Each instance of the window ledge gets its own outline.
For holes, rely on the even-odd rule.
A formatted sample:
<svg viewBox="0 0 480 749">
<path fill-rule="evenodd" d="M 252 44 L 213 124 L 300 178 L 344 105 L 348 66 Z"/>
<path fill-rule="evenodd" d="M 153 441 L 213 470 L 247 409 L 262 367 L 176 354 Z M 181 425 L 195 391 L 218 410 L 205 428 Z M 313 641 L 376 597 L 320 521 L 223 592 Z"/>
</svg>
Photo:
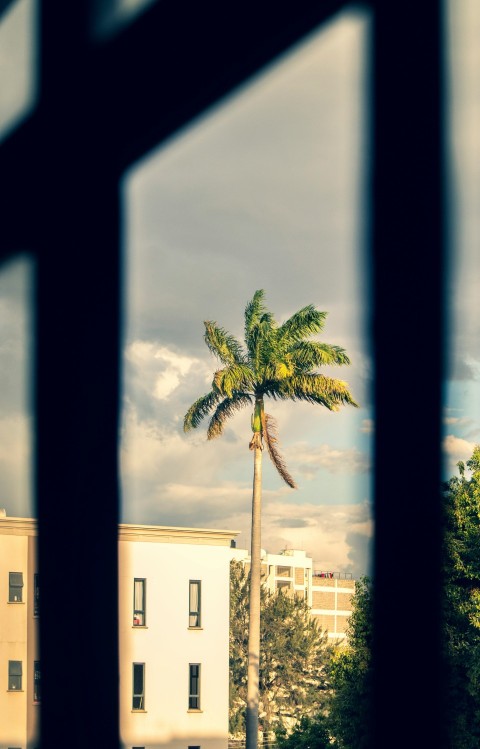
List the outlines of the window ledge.
<svg viewBox="0 0 480 749">
<path fill-rule="evenodd" d="M 200 627 L 189 626 L 188 628 L 189 632 L 190 630 L 193 631 L 199 630 L 197 631 L 203 631 L 203 627 L 200 626 Z"/>
<path fill-rule="evenodd" d="M 148 626 L 146 625 L 132 625 L 132 629 L 148 629 Z"/>
<path fill-rule="evenodd" d="M 7 604 L 10 605 L 25 605 L 25 602 L 23 601 L 7 601 Z"/>
<path fill-rule="evenodd" d="M 203 711 L 202 709 L 198 709 L 190 708 L 186 711 L 189 713 L 203 713 Z"/>
<path fill-rule="evenodd" d="M 143 709 L 132 709 L 131 712 L 134 713 L 146 713 L 149 712 Z"/>
<path fill-rule="evenodd" d="M 12 693 L 22 693 L 25 691 L 22 689 L 7 689 L 7 692 Z"/>
</svg>

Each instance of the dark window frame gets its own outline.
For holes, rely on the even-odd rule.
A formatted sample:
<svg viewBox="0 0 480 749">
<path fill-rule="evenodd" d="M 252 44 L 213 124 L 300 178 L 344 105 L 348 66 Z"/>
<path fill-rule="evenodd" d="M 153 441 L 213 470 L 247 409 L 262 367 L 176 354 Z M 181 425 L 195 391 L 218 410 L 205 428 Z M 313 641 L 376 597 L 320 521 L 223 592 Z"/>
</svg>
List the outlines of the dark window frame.
<svg viewBox="0 0 480 749">
<path fill-rule="evenodd" d="M 24 585 L 23 572 L 9 572 L 9 592 L 8 603 L 23 603 L 23 591 Z"/>
<path fill-rule="evenodd" d="M 37 573 L 34 573 L 33 584 L 33 613 L 34 617 L 38 617 L 40 614 L 40 584 L 39 586 L 40 577 L 38 571 Z"/>
<path fill-rule="evenodd" d="M 193 580 L 189 580 L 189 629 L 202 629 L 202 581 L 198 579 Z M 195 602 L 195 597 L 192 593 L 192 588 L 196 587 L 197 593 Z"/>
<path fill-rule="evenodd" d="M 41 667 L 40 660 L 34 660 L 33 677 L 33 701 L 38 704 L 41 703 Z"/>
<path fill-rule="evenodd" d="M 146 668 L 144 662 L 134 662 L 132 665 L 132 711 L 145 712 L 145 697 L 146 675 Z M 141 680 L 141 691 L 137 690 L 139 685 L 138 680 Z"/>
<path fill-rule="evenodd" d="M 189 663 L 189 679 L 188 684 L 189 688 L 188 697 L 188 711 L 201 711 L 201 663 Z"/>
<path fill-rule="evenodd" d="M 142 627 L 146 626 L 146 585 L 147 581 L 146 578 L 134 578 L 133 607 L 133 627 Z M 141 590 L 141 607 L 137 607 L 137 584 L 140 584 Z"/>
<path fill-rule="evenodd" d="M 8 660 L 8 691 L 23 692 L 23 662 L 15 660 Z"/>
</svg>

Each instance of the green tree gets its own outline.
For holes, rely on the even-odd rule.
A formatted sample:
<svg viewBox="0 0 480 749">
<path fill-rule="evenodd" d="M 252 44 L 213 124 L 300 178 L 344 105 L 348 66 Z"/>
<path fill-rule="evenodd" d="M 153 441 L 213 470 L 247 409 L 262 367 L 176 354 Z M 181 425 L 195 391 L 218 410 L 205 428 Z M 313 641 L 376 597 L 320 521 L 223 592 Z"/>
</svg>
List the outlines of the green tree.
<svg viewBox="0 0 480 749">
<path fill-rule="evenodd" d="M 337 746 L 336 740 L 330 736 L 328 720 L 325 716 L 320 715 L 315 718 L 302 717 L 299 722 L 289 734 L 285 729 L 281 728 L 276 731 L 276 743 L 277 749 L 330 749 Z"/>
<path fill-rule="evenodd" d="M 373 743 L 371 702 L 372 698 L 373 591 L 372 581 L 366 576 L 356 582 L 355 593 L 352 599 L 352 613 L 348 622 L 346 644 L 336 654 L 331 666 L 330 678 L 333 691 L 329 714 L 330 731 L 342 749 L 370 749 Z"/>
<path fill-rule="evenodd" d="M 444 642 L 447 674 L 445 711 L 449 745 L 458 749 L 477 749 L 480 745 L 480 448 L 477 444 L 468 463 L 458 462 L 459 475 L 451 478 L 444 488 L 444 519 L 445 523 L 443 553 L 444 606 L 443 611 Z M 470 473 L 470 479 L 466 475 L 466 468 Z"/>
<path fill-rule="evenodd" d="M 296 486 L 278 449 L 276 421 L 264 411 L 264 401 L 268 396 L 275 400 L 300 400 L 324 406 L 333 412 L 345 404 L 356 405 L 347 383 L 317 372 L 321 366 L 350 364 L 349 360 L 343 348 L 311 339 L 323 330 L 327 313 L 318 311 L 312 304 L 302 308 L 282 324 L 277 324 L 271 312 L 264 306 L 264 290 L 257 290 L 245 310 L 245 346 L 215 322 L 205 321 L 205 341 L 209 349 L 219 360 L 221 368 L 215 371 L 211 390 L 192 405 L 184 417 L 184 431 L 198 427 L 206 416 L 210 416 L 207 438 L 212 439 L 222 434 L 226 422 L 239 410 L 247 406 L 254 406 L 251 422 L 253 435 L 249 447 L 254 456 L 251 537 L 251 580 L 249 610 L 248 680 L 246 718 L 247 749 L 256 749 L 258 742 L 260 615 L 260 586 L 262 451 L 265 444 L 269 455 L 282 479 L 292 488 Z"/>
<path fill-rule="evenodd" d="M 278 591 L 271 593 L 262 585 L 261 594 L 261 613 L 260 662 L 259 681 L 260 685 L 259 706 L 260 721 L 264 732 L 292 729 L 299 716 L 312 717 L 324 708 L 329 693 L 328 670 L 334 647 L 328 644 L 328 635 L 320 631 L 304 599 Z M 233 560 L 231 567 L 230 626 L 230 732 L 234 734 L 243 733 L 245 728 L 245 706 L 247 695 L 248 625 L 249 576 L 242 563 Z"/>
</svg>

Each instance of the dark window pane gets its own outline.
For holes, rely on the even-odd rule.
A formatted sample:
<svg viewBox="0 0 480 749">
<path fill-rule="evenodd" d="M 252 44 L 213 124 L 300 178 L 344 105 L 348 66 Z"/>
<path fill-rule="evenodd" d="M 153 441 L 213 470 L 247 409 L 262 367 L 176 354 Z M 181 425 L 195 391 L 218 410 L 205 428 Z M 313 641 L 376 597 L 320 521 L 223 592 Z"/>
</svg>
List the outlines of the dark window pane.
<svg viewBox="0 0 480 749">
<path fill-rule="evenodd" d="M 8 661 L 8 690 L 22 690 L 22 661 Z"/>
<path fill-rule="evenodd" d="M 146 623 L 145 610 L 146 588 L 146 579 L 140 579 L 134 578 L 134 600 L 133 623 L 134 626 L 144 626 Z"/>
<path fill-rule="evenodd" d="M 132 709 L 144 709 L 144 664 L 133 664 L 133 690 Z"/>
<path fill-rule="evenodd" d="M 41 702 L 41 680 L 40 661 L 34 661 L 34 702 Z"/>
<path fill-rule="evenodd" d="M 21 602 L 23 599 L 23 573 L 19 572 L 9 572 L 9 602 Z"/>
<path fill-rule="evenodd" d="M 201 610 L 201 581 L 190 581 L 189 586 L 189 627 L 201 627 L 201 618 L 200 614 Z"/>
<path fill-rule="evenodd" d="M 189 664 L 189 709 L 200 709 L 200 664 Z"/>
<path fill-rule="evenodd" d="M 34 576 L 34 616 L 39 616 L 39 608 L 40 604 L 39 600 L 40 596 L 39 583 L 39 573 L 35 573 Z"/>
</svg>

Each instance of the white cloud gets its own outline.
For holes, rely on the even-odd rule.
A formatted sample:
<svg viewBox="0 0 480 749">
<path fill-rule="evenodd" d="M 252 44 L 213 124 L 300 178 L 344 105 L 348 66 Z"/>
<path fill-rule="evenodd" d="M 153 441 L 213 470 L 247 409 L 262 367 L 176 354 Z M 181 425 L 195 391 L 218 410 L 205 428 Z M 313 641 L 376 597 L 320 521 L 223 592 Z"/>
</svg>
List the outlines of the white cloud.
<svg viewBox="0 0 480 749">
<path fill-rule="evenodd" d="M 349 474 L 364 473 L 369 470 L 369 459 L 367 455 L 356 448 L 334 448 L 326 444 L 311 446 L 306 443 L 300 443 L 289 447 L 289 460 L 296 463 L 300 472 L 306 478 L 312 479 L 321 468 L 333 474 Z"/>
<path fill-rule="evenodd" d="M 240 452 L 235 449 L 241 469 L 235 471 L 236 463 L 224 471 L 227 460 L 231 460 L 231 443 L 224 440 L 206 442 L 204 434 L 192 434 L 187 440 L 181 432 L 164 426 L 160 427 L 153 421 L 142 421 L 131 406 L 125 414 L 121 458 L 123 494 L 129 495 L 124 522 L 180 526 L 225 528 L 240 531 L 237 546 L 248 549 L 250 542 L 251 505 L 252 494 L 250 456 L 247 446 Z M 318 505 L 308 501 L 298 501 L 299 495 L 277 481 L 272 486 L 263 488 L 262 546 L 274 553 L 286 547 L 303 548 L 312 555 L 318 567 L 350 571 L 358 575 L 365 573 L 368 562 L 368 549 L 372 533 L 372 523 L 368 504 Z"/>
<path fill-rule="evenodd" d="M 125 355 L 127 361 L 131 363 L 137 376 L 142 379 L 143 387 L 155 398 L 159 400 L 167 399 L 179 385 L 184 377 L 189 374 L 193 367 L 204 367 L 203 363 L 198 359 L 179 354 L 165 346 L 160 346 L 152 341 L 142 340 L 135 340 L 126 348 Z"/>
<path fill-rule="evenodd" d="M 446 436 L 443 441 L 443 450 L 448 462 L 449 470 L 453 469 L 459 460 L 465 461 L 470 458 L 476 444 L 450 434 Z"/>
<path fill-rule="evenodd" d="M 368 573 L 368 550 L 373 534 L 373 523 L 369 503 L 322 506 L 306 503 L 300 505 L 278 501 L 265 504 L 263 519 L 262 544 L 270 552 L 277 552 L 284 548 L 303 548 L 314 560 L 315 566 L 325 570 L 352 571 L 357 576 Z M 355 565 L 355 558 L 360 561 Z"/>
</svg>

